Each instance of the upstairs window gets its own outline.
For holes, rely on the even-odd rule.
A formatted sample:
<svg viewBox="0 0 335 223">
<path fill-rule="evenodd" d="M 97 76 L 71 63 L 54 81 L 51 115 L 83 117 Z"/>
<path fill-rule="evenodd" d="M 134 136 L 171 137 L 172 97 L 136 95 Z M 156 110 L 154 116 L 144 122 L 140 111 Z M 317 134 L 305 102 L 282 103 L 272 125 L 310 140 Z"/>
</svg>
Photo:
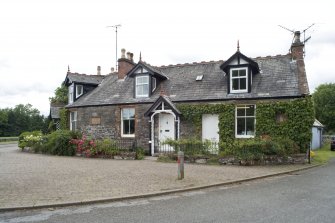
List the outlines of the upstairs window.
<svg viewBox="0 0 335 223">
<path fill-rule="evenodd" d="M 255 133 L 255 105 L 246 105 L 244 106 L 237 106 L 236 109 L 236 120 L 235 118 L 236 124 L 235 122 L 236 130 L 236 138 L 250 138 L 254 137 Z"/>
<path fill-rule="evenodd" d="M 247 85 L 248 87 L 248 79 L 247 72 L 247 68 L 232 68 L 230 71 L 230 92 L 233 93 L 243 93 L 248 92 Z"/>
<path fill-rule="evenodd" d="M 83 93 L 83 85 L 76 85 L 76 98 L 80 97 Z"/>
<path fill-rule="evenodd" d="M 148 97 L 149 95 L 149 77 L 148 75 L 146 76 L 137 76 L 136 79 L 136 97 Z"/>
<path fill-rule="evenodd" d="M 121 125 L 121 127 L 122 137 L 134 137 L 135 135 L 135 109 L 133 108 L 123 108 L 121 111 L 122 120 Z"/>
<path fill-rule="evenodd" d="M 73 103 L 73 95 L 74 91 L 73 93 L 74 89 L 73 85 L 72 83 L 69 87 L 68 99 L 68 103 L 71 104 Z"/>
</svg>

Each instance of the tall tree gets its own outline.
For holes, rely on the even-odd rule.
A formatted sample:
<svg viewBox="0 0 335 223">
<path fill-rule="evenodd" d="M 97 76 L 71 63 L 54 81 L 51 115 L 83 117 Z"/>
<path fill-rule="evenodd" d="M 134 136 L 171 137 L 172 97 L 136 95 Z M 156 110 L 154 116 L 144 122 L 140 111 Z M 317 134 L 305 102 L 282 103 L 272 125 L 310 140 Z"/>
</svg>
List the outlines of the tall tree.
<svg viewBox="0 0 335 223">
<path fill-rule="evenodd" d="M 318 86 L 313 94 L 313 98 L 316 116 L 316 117 L 320 122 L 326 126 L 326 130 L 329 131 L 334 132 L 335 130 L 335 83 L 329 83 L 325 84 L 322 84 Z"/>
<path fill-rule="evenodd" d="M 40 130 L 45 132 L 47 128 L 46 118 L 42 115 L 40 115 L 40 112 L 29 104 L 24 105 L 20 104 L 15 106 L 15 108 L 10 108 L 0 109 L 0 136 L 16 136 L 20 135 L 23 131 L 31 131 Z"/>
<path fill-rule="evenodd" d="M 56 88 L 55 92 L 55 96 L 54 97 L 50 97 L 49 99 L 51 103 L 54 103 L 67 104 L 68 100 L 68 89 L 63 83 L 61 86 Z"/>
</svg>

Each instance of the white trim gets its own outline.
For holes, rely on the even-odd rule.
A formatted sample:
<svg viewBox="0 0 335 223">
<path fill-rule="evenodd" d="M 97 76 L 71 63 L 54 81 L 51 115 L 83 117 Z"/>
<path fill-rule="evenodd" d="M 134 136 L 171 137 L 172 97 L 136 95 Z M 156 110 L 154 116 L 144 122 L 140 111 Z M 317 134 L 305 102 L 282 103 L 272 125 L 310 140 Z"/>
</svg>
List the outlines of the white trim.
<svg viewBox="0 0 335 223">
<path fill-rule="evenodd" d="M 245 105 L 236 105 L 235 110 L 235 138 L 254 138 L 256 133 L 256 105 L 252 104 L 249 104 Z M 246 109 L 249 106 L 254 106 L 254 116 L 246 116 L 248 115 L 243 116 L 245 119 L 248 118 L 254 118 L 254 131 L 253 135 L 238 135 L 237 132 L 237 110 L 238 108 L 242 108 Z M 242 117 L 242 116 L 238 116 L 241 117 Z"/>
<path fill-rule="evenodd" d="M 136 122 L 135 111 L 136 113 L 135 108 L 127 107 L 123 108 L 121 110 L 121 137 L 126 138 L 134 138 L 135 136 L 135 126 L 136 128 L 135 124 Z M 126 109 L 133 109 L 134 111 L 134 134 L 124 134 L 123 131 L 124 127 L 123 126 L 123 110 Z M 131 120 L 133 119 L 129 119 L 127 120 Z"/>
<path fill-rule="evenodd" d="M 135 81 L 135 93 L 136 98 L 141 97 L 149 97 L 149 75 L 143 75 L 139 76 L 136 76 Z M 148 87 L 148 92 L 145 93 L 147 94 L 138 94 L 138 88 L 136 87 L 140 86 L 144 86 L 147 85 Z M 140 79 L 141 78 L 146 78 L 147 80 L 147 82 L 146 83 L 142 83 L 138 84 L 138 79 Z"/>
<path fill-rule="evenodd" d="M 74 95 L 74 84 L 72 83 L 68 88 L 68 103 L 71 104 L 72 104 L 74 100 L 73 101 L 74 97 L 73 99 Z"/>
<path fill-rule="evenodd" d="M 171 110 L 157 110 L 151 115 L 150 119 L 151 127 L 151 140 L 150 138 L 151 144 L 151 155 L 154 156 L 155 141 L 154 140 L 154 127 L 155 123 L 154 121 L 154 117 L 156 114 L 165 113 L 172 114 L 174 118 L 174 121 L 177 122 L 177 129 L 174 130 L 177 131 L 177 139 L 179 139 L 180 129 L 180 120 L 178 119 L 177 118 L 176 114 Z"/>
<path fill-rule="evenodd" d="M 74 112 L 70 112 L 70 130 L 73 131 L 77 130 L 77 111 L 72 111 Z M 73 124 L 72 126 L 73 122 L 75 124 L 75 128 L 73 130 Z M 75 119 L 72 119 L 72 115 L 73 113 L 73 118 Z"/>
<path fill-rule="evenodd" d="M 157 81 L 155 77 L 152 77 L 152 92 L 154 92 L 157 86 Z"/>
<path fill-rule="evenodd" d="M 76 98 L 81 97 L 79 96 L 83 95 L 84 88 L 83 85 L 76 85 Z M 81 94 L 78 94 L 78 88 L 81 87 Z"/>
<path fill-rule="evenodd" d="M 230 69 L 230 93 L 244 93 L 248 92 L 248 68 L 246 67 L 241 67 L 237 68 L 234 68 Z M 246 78 L 245 76 L 246 82 L 246 89 L 240 90 L 233 90 L 233 79 L 244 79 L 244 77 L 232 77 L 232 71 L 236 71 L 234 70 L 245 70 L 246 72 Z"/>
</svg>

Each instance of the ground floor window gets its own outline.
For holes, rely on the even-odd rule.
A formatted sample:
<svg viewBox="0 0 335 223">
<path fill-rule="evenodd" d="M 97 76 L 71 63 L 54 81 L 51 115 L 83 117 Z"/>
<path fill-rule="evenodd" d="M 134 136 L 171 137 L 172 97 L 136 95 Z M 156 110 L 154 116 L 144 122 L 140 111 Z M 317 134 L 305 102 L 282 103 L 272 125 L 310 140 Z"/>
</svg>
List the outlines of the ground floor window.
<svg viewBox="0 0 335 223">
<path fill-rule="evenodd" d="M 249 138 L 254 137 L 255 133 L 255 105 L 240 105 L 236 107 L 236 120 L 235 127 L 236 125 L 236 130 L 235 132 L 236 138 Z"/>
<path fill-rule="evenodd" d="M 121 123 L 122 136 L 125 137 L 134 137 L 135 135 L 135 109 L 133 108 L 123 108 L 121 111 L 122 120 Z"/>
<path fill-rule="evenodd" d="M 70 112 L 70 130 L 75 131 L 77 130 L 77 111 L 73 111 L 75 112 Z"/>
</svg>

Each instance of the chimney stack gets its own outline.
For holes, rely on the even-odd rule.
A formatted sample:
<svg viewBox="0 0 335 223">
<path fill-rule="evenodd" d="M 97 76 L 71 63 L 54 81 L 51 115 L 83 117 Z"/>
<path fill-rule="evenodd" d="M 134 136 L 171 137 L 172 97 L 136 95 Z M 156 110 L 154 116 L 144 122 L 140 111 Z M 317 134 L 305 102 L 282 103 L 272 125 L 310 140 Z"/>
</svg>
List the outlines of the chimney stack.
<svg viewBox="0 0 335 223">
<path fill-rule="evenodd" d="M 304 54 L 304 43 L 301 42 L 300 37 L 300 31 L 296 31 L 294 34 L 294 40 L 291 46 L 291 52 L 293 61 L 294 60 L 303 60 Z"/>
<path fill-rule="evenodd" d="M 294 34 L 294 40 L 291 46 L 291 51 L 292 61 L 296 61 L 298 72 L 298 85 L 300 94 L 304 95 L 308 95 L 309 94 L 309 90 L 306 73 L 304 59 L 304 44 L 300 39 L 300 31 L 296 31 Z"/>
<path fill-rule="evenodd" d="M 124 79 L 128 72 L 136 65 L 133 61 L 133 57 L 132 53 L 128 52 L 127 53 L 127 59 L 125 55 L 126 50 L 125 49 L 121 49 L 121 57 L 122 58 L 118 59 L 118 79 Z"/>
<path fill-rule="evenodd" d="M 99 66 L 97 66 L 97 75 L 101 75 L 101 67 Z"/>
<path fill-rule="evenodd" d="M 125 53 L 126 51 L 123 47 L 121 50 L 121 58 L 125 58 Z"/>
</svg>

